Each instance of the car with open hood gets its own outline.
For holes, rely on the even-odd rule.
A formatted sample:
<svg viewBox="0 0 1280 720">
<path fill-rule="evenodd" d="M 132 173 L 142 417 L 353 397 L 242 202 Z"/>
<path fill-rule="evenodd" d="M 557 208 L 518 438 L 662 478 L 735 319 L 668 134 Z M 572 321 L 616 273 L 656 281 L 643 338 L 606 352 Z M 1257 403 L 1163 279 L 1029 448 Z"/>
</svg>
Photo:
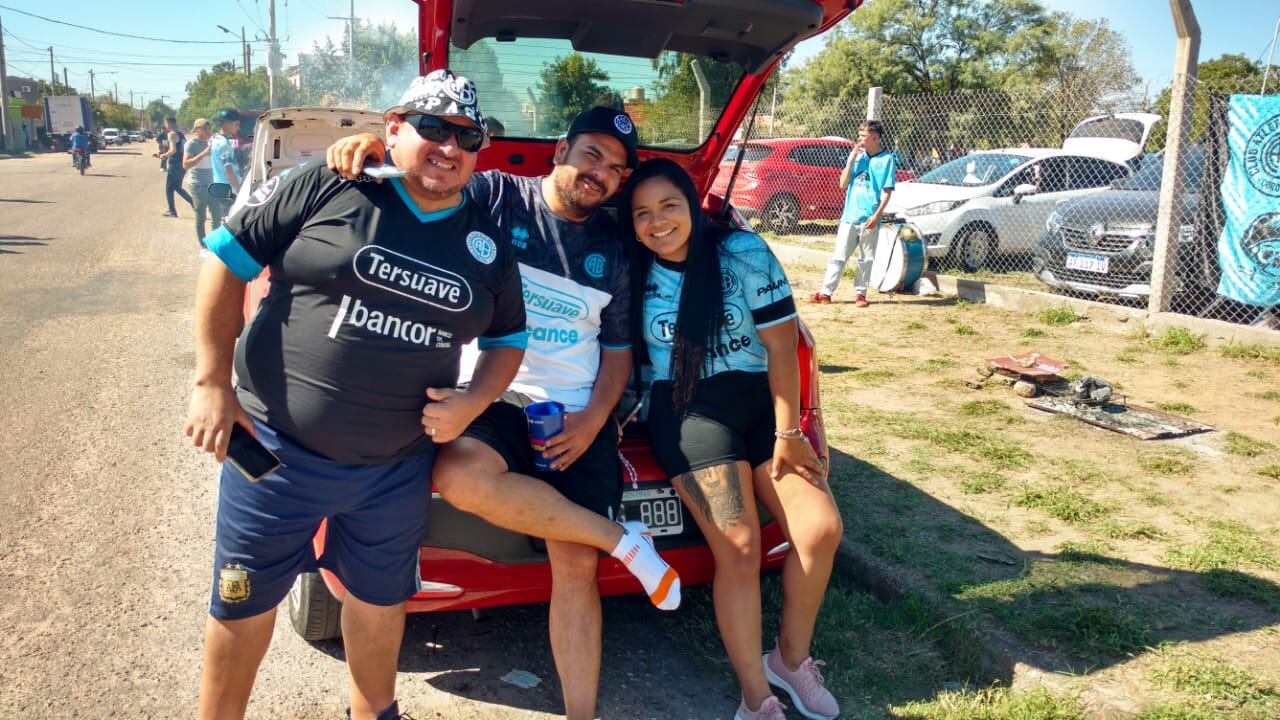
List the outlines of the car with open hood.
<svg viewBox="0 0 1280 720">
<path fill-rule="evenodd" d="M 641 159 L 661 156 L 673 159 L 686 169 L 704 197 L 704 210 L 715 223 L 745 223 L 710 188 L 731 140 L 780 59 L 799 42 L 831 28 L 859 3 L 842 0 L 617 0 L 605 3 L 576 0 L 551 0 L 534 4 L 513 0 L 405 0 L 418 6 L 420 64 L 411 75 L 448 67 L 476 82 L 486 116 L 501 122 L 505 132 L 478 156 L 477 170 L 498 169 L 522 175 L 544 175 L 551 167 L 555 145 L 576 113 L 598 103 L 626 108 L 639 130 Z M 429 528 L 419 555 L 419 590 L 407 605 L 409 612 L 457 610 L 549 601 L 551 586 L 550 569 L 542 540 L 504 530 L 451 506 L 433 492 Z M 643 417 L 629 424 L 622 443 L 624 516 L 649 523 L 659 552 L 679 572 L 686 587 L 711 581 L 714 567 L 710 551 L 650 451 Z M 232 211 L 248 202 L 283 173 L 307 161 L 323 162 L 325 149 L 338 138 L 364 130 L 383 134 L 382 110 L 394 103 L 393 95 L 367 110 L 304 108 L 274 109 L 257 118 L 248 173 Z M 308 640 L 335 637 L 339 632 L 338 607 L 346 592 L 336 576 L 323 571 L 301 575 L 286 600 L 294 628 Z M 801 325 L 802 428 L 820 456 L 828 454 L 819 406 L 818 368 L 812 335 Z M 548 92 L 543 78 L 556 76 L 561 63 L 574 57 L 595 67 L 593 92 L 569 97 Z M 617 560 L 602 557 L 598 576 L 602 596 L 642 592 L 640 585 Z M 763 514 L 762 567 L 779 568 L 790 548 L 777 523 Z M 269 286 L 266 278 L 258 278 L 245 291 L 245 318 L 249 320 Z M 315 538 L 317 555 L 324 546 L 324 526 Z"/>
<path fill-rule="evenodd" d="M 1160 116 L 1147 113 L 1124 113 L 1087 118 L 1078 124 L 1059 148 L 1010 148 L 976 152 L 947 162 L 912 181 L 898 184 L 886 209 L 913 222 L 923 235 L 929 256 L 942 258 L 965 271 L 973 272 L 990 266 L 998 255 L 1029 253 L 1039 239 L 1050 212 L 1063 203 L 1103 191 L 1114 182 L 1131 174 L 1142 157 L 1152 127 Z"/>
</svg>

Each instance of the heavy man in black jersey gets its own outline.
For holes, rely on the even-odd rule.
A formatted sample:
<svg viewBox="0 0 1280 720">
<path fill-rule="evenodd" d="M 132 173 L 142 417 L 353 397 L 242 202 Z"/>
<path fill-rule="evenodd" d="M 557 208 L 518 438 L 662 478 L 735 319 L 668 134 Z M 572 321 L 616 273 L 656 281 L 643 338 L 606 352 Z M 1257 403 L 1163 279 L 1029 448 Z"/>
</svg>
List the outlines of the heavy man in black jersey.
<svg viewBox="0 0 1280 720">
<path fill-rule="evenodd" d="M 220 483 L 212 598 L 206 628 L 199 711 L 200 720 L 243 718 L 257 668 L 269 644 L 276 608 L 299 573 L 320 566 L 335 573 L 349 591 L 340 618 L 350 676 L 350 718 L 392 720 L 400 716 L 395 700 L 396 661 L 403 633 L 405 601 L 415 593 L 419 546 L 426 529 L 432 466 L 438 444 L 455 439 L 506 388 L 521 363 L 527 335 L 519 273 L 507 234 L 463 192 L 486 138 L 473 84 L 443 69 L 417 79 L 386 117 L 387 158 L 407 175 L 380 185 L 365 177 L 348 182 L 323 166 L 301 167 L 285 178 L 269 177 L 240 210 L 203 241 L 214 254 L 201 271 L 196 304 L 197 370 L 186 430 L 197 446 L 224 459 L 233 422 L 253 433 L 282 460 L 282 468 L 253 483 L 227 462 Z M 256 315 L 237 340 L 245 283 L 269 265 L 271 288 Z M 461 347 L 478 337 L 481 358 L 468 390 L 456 391 Z M 322 519 L 328 520 L 324 555 L 315 559 L 310 541 Z M 233 363 L 239 385 L 231 386 Z"/>
</svg>

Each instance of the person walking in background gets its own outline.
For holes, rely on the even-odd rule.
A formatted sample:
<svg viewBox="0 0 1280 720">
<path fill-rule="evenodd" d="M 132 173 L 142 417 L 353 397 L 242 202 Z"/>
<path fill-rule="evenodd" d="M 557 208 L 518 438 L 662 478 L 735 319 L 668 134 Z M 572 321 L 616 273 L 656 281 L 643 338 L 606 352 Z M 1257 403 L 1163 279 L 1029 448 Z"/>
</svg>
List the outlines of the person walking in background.
<svg viewBox="0 0 1280 720">
<path fill-rule="evenodd" d="M 858 137 L 839 179 L 839 187 L 847 193 L 833 254 L 828 264 L 822 288 L 807 299 L 812 303 L 830 303 L 847 263 L 855 247 L 859 255 L 855 277 L 855 305 L 867 308 L 866 292 L 875 250 L 876 239 L 881 216 L 895 186 L 896 162 L 894 155 L 883 147 L 883 127 L 877 120 L 867 120 L 860 126 Z"/>
<path fill-rule="evenodd" d="M 215 117 L 219 132 L 210 138 L 210 154 L 212 183 L 225 183 L 230 185 L 233 191 L 239 189 L 241 182 L 239 170 L 236 164 L 234 148 L 231 138 L 238 135 L 240 121 L 239 112 L 231 107 L 219 111 Z M 221 227 L 231 205 L 231 199 L 211 196 L 209 202 L 212 219 L 212 228 L 215 230 Z"/>
<path fill-rule="evenodd" d="M 177 119 L 171 116 L 165 118 L 165 133 L 167 148 L 164 152 L 159 154 L 166 170 L 165 194 L 168 208 L 163 217 L 177 217 L 174 201 L 175 193 L 194 207 L 193 199 L 181 186 L 185 171 L 182 160 L 184 151 L 185 136 L 177 130 Z"/>
<path fill-rule="evenodd" d="M 206 217 L 210 202 L 208 188 L 212 180 L 212 164 L 210 158 L 210 124 L 207 119 L 201 118 L 193 122 L 192 130 L 193 138 L 186 142 L 182 165 L 187 172 L 187 181 L 196 218 L 197 239 L 203 249 L 203 239 L 206 234 Z"/>
</svg>

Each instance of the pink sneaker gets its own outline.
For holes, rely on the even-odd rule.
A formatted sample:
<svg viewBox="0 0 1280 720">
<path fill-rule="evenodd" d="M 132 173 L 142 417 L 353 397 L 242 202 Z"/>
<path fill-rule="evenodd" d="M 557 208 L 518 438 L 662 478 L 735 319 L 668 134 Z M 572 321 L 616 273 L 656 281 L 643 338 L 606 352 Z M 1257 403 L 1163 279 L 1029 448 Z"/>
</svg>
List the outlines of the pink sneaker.
<svg viewBox="0 0 1280 720">
<path fill-rule="evenodd" d="M 771 684 L 784 690 L 788 693 L 796 707 L 804 716 L 813 720 L 831 720 L 839 715 L 839 706 L 832 694 L 824 686 L 824 681 L 819 668 L 824 664 L 810 657 L 805 659 L 796 671 L 789 671 L 782 660 L 779 649 L 776 648 L 763 656 L 765 674 Z"/>
<path fill-rule="evenodd" d="M 764 700 L 756 711 L 748 710 L 745 699 L 740 702 L 740 706 L 734 716 L 734 720 L 786 720 L 785 707 L 775 696 L 770 696 Z"/>
</svg>

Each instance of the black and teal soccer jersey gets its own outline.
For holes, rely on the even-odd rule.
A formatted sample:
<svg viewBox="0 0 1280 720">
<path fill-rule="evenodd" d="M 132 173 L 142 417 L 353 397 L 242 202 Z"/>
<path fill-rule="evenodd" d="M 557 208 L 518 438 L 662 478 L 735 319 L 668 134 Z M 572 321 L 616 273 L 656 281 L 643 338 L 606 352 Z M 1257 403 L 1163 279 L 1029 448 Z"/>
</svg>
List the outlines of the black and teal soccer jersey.
<svg viewBox="0 0 1280 720">
<path fill-rule="evenodd" d="M 714 347 L 709 348 L 704 378 L 726 371 L 763 372 L 767 370 L 767 352 L 760 340 L 758 331 L 797 317 L 789 282 L 781 266 L 763 239 L 753 233 L 735 232 L 722 240 L 718 247 L 725 317 L 719 340 Z M 644 294 L 643 331 L 655 381 L 669 380 L 672 349 L 684 273 L 683 266 L 657 261 L 651 266 Z"/>
<path fill-rule="evenodd" d="M 419 211 L 398 179 L 383 183 L 345 181 L 322 165 L 298 169 L 285 179 L 269 179 L 240 210 L 204 242 L 238 276 L 248 281 L 270 266 L 270 292 L 241 335 L 235 357 L 240 399 L 247 412 L 317 453 L 347 463 L 384 463 L 432 449 L 420 423 L 428 387 L 452 388 L 458 380 L 461 347 L 479 337 L 481 348 L 526 345 L 525 315 L 518 270 L 508 236 L 493 222 L 485 208 L 465 199 L 461 206 L 429 214 Z"/>
</svg>

